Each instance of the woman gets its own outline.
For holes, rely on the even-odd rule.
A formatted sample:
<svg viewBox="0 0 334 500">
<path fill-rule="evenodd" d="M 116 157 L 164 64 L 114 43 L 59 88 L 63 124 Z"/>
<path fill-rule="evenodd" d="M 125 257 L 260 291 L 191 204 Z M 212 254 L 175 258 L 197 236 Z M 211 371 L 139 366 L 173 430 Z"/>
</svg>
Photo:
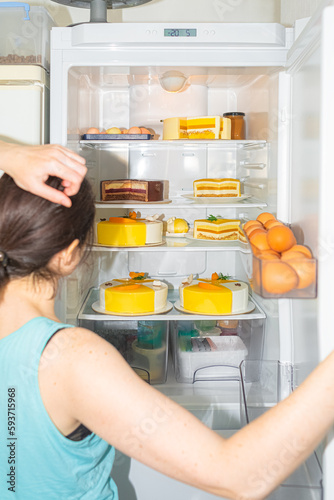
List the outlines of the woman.
<svg viewBox="0 0 334 500">
<path fill-rule="evenodd" d="M 61 324 L 54 313 L 54 298 L 59 278 L 70 275 L 84 255 L 84 247 L 90 241 L 94 216 L 94 201 L 88 182 L 84 181 L 69 210 L 19 189 L 8 175 L 4 175 L 0 181 L 1 208 L 0 213 L 0 397 L 1 403 L 0 432 L 0 499 L 4 500 L 14 498 L 28 500 L 78 499 L 109 500 L 118 498 L 116 487 L 109 475 L 114 457 L 114 446 L 124 453 L 169 476 L 224 498 L 243 500 L 263 499 L 310 454 L 334 422 L 334 354 L 330 355 L 290 397 L 230 438 L 225 440 L 206 427 L 192 415 L 139 378 L 112 345 L 87 329 Z M 53 178 L 48 181 L 51 187 L 61 189 L 61 180 Z"/>
<path fill-rule="evenodd" d="M 51 201 L 69 207 L 71 206 L 71 201 L 69 197 L 75 195 L 78 191 L 81 183 L 87 171 L 85 164 L 86 160 L 67 148 L 57 145 L 24 146 L 0 141 L 0 169 L 12 176 L 18 186 L 24 189 Z M 63 192 L 52 188 L 45 183 L 50 175 L 54 175 L 64 180 L 62 184 L 65 188 Z"/>
</svg>

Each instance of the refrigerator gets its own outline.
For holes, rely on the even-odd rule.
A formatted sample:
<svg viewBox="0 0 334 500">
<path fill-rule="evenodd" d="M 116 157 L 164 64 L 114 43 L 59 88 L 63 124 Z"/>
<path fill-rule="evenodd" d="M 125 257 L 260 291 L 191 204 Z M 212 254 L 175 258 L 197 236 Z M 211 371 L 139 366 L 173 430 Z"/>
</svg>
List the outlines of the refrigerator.
<svg viewBox="0 0 334 500">
<path fill-rule="evenodd" d="M 62 320 L 90 328 L 117 346 L 140 376 L 182 405 L 219 433 L 228 436 L 292 392 L 332 349 L 330 283 L 334 275 L 331 199 L 334 173 L 332 169 L 334 61 L 332 54 L 334 43 L 334 2 L 325 0 L 297 38 L 294 29 L 277 24 L 170 23 L 152 24 L 84 24 L 51 30 L 51 142 L 66 145 L 86 157 L 89 177 L 96 196 L 96 222 L 111 216 L 125 216 L 135 209 L 143 216 L 158 214 L 165 218 L 182 217 L 190 223 L 213 214 L 244 221 L 255 219 L 262 211 L 270 212 L 293 229 L 298 242 L 310 246 L 317 263 L 317 283 L 310 295 L 265 297 L 251 290 L 252 312 L 235 316 L 190 315 L 177 308 L 179 284 L 189 275 L 207 277 L 218 271 L 252 284 L 252 255 L 249 245 L 236 242 L 214 243 L 183 238 L 164 238 L 164 245 L 139 248 L 93 247 L 90 264 L 78 270 L 63 283 L 57 302 L 58 313 Z M 99 284 L 114 278 L 125 278 L 132 272 L 143 272 L 168 284 L 172 309 L 162 315 L 123 317 L 96 313 L 92 307 L 98 296 Z M 181 499 L 208 500 L 216 497 L 171 480 L 118 453 L 113 471 L 121 498 L 132 500 Z M 328 500 L 334 497 L 334 450 L 331 433 L 303 465 L 268 498 L 272 499 Z M 246 136 L 245 140 L 163 140 L 163 120 L 170 117 L 221 115 L 231 111 L 245 113 Z M 241 345 L 218 361 L 210 357 L 198 368 L 192 356 L 179 347 L 180 333 L 191 332 L 193 328 L 212 329 L 220 321 L 232 322 Z M 169 187 L 163 203 L 102 203 L 100 195 L 100 181 L 120 178 L 164 180 Z M 226 203 L 195 202 L 191 196 L 195 178 L 240 178 L 246 198 Z M 85 140 L 84 135 L 91 126 L 104 131 L 111 127 L 133 127 L 145 127 L 154 132 L 153 140 Z M 139 359 L 133 348 L 133 340 L 141 328 L 158 328 L 164 340 L 164 349 L 153 359 Z M 169 72 L 176 72 L 183 86 L 167 92 Z M 264 475 L 272 473 L 269 466 Z"/>
</svg>

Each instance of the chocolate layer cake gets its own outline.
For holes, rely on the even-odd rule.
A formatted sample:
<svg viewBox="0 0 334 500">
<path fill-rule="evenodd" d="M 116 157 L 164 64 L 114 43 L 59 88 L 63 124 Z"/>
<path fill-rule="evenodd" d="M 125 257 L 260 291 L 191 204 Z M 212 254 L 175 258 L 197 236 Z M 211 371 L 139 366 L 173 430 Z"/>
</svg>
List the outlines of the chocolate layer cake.
<svg viewBox="0 0 334 500">
<path fill-rule="evenodd" d="M 101 201 L 124 200 L 133 200 L 147 202 L 163 201 L 164 192 L 164 182 L 160 180 L 148 180 L 126 179 L 120 179 L 116 180 L 107 180 L 101 182 Z"/>
</svg>

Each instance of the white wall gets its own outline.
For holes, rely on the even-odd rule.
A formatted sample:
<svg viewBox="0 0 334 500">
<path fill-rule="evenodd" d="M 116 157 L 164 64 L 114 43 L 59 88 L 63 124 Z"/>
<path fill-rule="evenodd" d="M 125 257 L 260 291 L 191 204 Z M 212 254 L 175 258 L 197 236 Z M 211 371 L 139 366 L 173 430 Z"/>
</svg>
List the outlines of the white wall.
<svg viewBox="0 0 334 500">
<path fill-rule="evenodd" d="M 119 10 L 108 10 L 108 20 L 111 22 L 167 22 L 171 21 L 178 22 L 280 22 L 280 6 L 281 0 L 152 0 L 151 2 L 142 6 Z M 76 23 L 89 21 L 89 9 L 69 8 L 51 1 L 52 0 L 32 0 L 28 2 L 32 5 L 44 5 L 50 12 L 59 26 L 64 26 Z"/>
</svg>

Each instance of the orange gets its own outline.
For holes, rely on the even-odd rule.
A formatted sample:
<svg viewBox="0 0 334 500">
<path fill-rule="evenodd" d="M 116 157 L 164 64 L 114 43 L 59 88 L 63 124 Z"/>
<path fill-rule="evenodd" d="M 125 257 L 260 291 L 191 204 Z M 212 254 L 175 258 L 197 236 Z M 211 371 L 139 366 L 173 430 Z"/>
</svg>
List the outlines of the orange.
<svg viewBox="0 0 334 500">
<path fill-rule="evenodd" d="M 151 133 L 148 129 L 144 127 L 140 127 L 142 135 L 143 134 L 148 134 L 150 135 Z"/>
<path fill-rule="evenodd" d="M 256 220 L 260 221 L 263 224 L 270 220 L 276 220 L 276 218 L 271 214 L 267 212 L 263 212 L 258 216 Z"/>
<path fill-rule="evenodd" d="M 265 229 L 263 228 L 261 228 L 254 226 L 252 227 L 251 227 L 247 235 L 249 240 L 250 239 L 251 239 L 253 235 L 260 233 L 266 233 Z"/>
<path fill-rule="evenodd" d="M 130 134 L 140 134 L 142 133 L 140 128 L 135 126 L 130 128 L 129 128 L 127 133 Z"/>
<path fill-rule="evenodd" d="M 268 251 L 265 251 L 258 254 L 257 257 L 262 260 L 280 260 L 280 258 L 279 254 L 273 251 Z"/>
<path fill-rule="evenodd" d="M 316 276 L 316 266 L 315 261 L 311 260 L 304 256 L 304 259 L 298 260 L 293 260 L 289 261 L 289 265 L 294 269 L 297 274 L 299 278 L 299 282 L 296 288 L 298 289 L 302 289 L 306 288 L 315 282 Z"/>
<path fill-rule="evenodd" d="M 248 233 L 250 228 L 254 226 L 255 227 L 263 228 L 262 227 L 264 226 L 259 222 L 254 220 L 250 220 L 244 224 L 243 229 L 246 233 L 246 234 Z"/>
<path fill-rule="evenodd" d="M 270 249 L 267 239 L 267 233 L 265 232 L 259 232 L 261 233 L 254 234 L 250 240 L 251 245 L 255 246 L 257 249 L 261 251 L 268 250 Z"/>
<path fill-rule="evenodd" d="M 297 251 L 302 253 L 307 257 L 312 258 L 312 254 L 310 250 L 306 246 L 302 245 L 293 245 L 287 252 L 283 252 L 286 253 L 292 251 Z"/>
<path fill-rule="evenodd" d="M 267 239 L 269 247 L 274 250 L 281 253 L 289 250 L 292 246 L 296 245 L 296 240 L 292 231 L 288 227 L 284 226 L 277 226 L 273 227 L 268 231 L 267 235 Z"/>
<path fill-rule="evenodd" d="M 87 134 L 100 134 L 100 133 L 99 129 L 95 128 L 96 127 L 92 127 L 88 129 L 86 133 Z"/>
<path fill-rule="evenodd" d="M 281 254 L 281 260 L 286 261 L 294 260 L 307 259 L 309 258 L 304 253 L 290 249 L 290 250 L 287 251 Z"/>
<path fill-rule="evenodd" d="M 262 262 L 262 283 L 264 290 L 268 293 L 273 294 L 282 295 L 290 291 L 298 286 L 299 280 L 298 276 L 294 269 L 288 264 L 284 262 L 279 261 L 275 262 Z"/>
<path fill-rule="evenodd" d="M 264 227 L 268 230 L 272 227 L 277 226 L 282 226 L 283 224 L 282 222 L 272 219 L 271 219 L 264 223 Z"/>
</svg>

